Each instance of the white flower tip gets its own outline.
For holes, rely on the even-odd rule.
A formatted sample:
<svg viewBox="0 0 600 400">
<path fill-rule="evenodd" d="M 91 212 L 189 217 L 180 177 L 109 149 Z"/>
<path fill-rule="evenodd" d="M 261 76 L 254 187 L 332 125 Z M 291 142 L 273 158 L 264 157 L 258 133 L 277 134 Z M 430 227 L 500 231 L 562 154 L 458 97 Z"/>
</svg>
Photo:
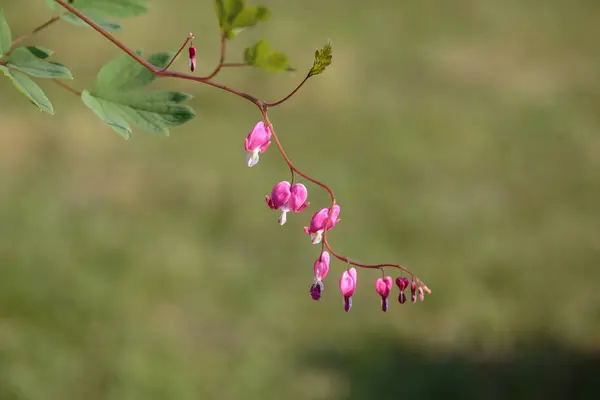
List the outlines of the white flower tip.
<svg viewBox="0 0 600 400">
<path fill-rule="evenodd" d="M 247 152 L 246 155 L 246 162 L 248 166 L 250 168 L 257 164 L 259 161 L 259 155 L 257 151 L 253 152 Z"/>
<path fill-rule="evenodd" d="M 317 244 L 321 243 L 322 239 L 322 231 L 320 230 L 315 233 L 311 233 L 311 236 L 310 234 L 312 244 Z"/>
<path fill-rule="evenodd" d="M 278 219 L 278 221 L 280 225 L 284 225 L 286 222 L 287 217 L 286 219 L 287 212 L 285 211 L 284 210 Z"/>
</svg>

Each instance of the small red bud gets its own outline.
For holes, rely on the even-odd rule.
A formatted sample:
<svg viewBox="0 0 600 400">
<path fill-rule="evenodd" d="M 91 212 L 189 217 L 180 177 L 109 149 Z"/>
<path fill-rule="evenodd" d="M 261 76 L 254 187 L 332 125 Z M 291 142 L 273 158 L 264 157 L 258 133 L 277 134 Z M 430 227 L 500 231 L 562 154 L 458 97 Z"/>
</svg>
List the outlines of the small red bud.
<svg viewBox="0 0 600 400">
<path fill-rule="evenodd" d="M 191 71 L 194 72 L 196 68 L 196 48 L 192 45 L 191 44 L 188 50 L 189 50 L 189 66 Z"/>
</svg>

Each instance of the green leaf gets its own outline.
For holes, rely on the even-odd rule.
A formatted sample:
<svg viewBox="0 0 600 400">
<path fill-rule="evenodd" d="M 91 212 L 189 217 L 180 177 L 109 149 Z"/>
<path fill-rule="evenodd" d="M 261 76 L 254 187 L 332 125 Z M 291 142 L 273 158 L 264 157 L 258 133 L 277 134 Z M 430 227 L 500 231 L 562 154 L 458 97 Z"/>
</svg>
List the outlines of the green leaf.
<svg viewBox="0 0 600 400">
<path fill-rule="evenodd" d="M 92 90 L 82 92 L 82 99 L 85 104 L 110 127 L 124 137 L 129 138 L 132 132 L 132 125 L 143 131 L 165 135 L 169 135 L 169 126 L 180 125 L 194 118 L 196 114 L 191 107 L 180 103 L 190 99 L 191 95 L 182 92 L 162 91 L 138 91 L 156 79 L 154 75 L 127 55 L 123 55 L 111 61 L 100 70 Z M 156 53 L 147 58 L 151 63 L 159 67 L 165 67 L 172 57 L 172 53 Z"/>
<path fill-rule="evenodd" d="M 261 6 L 254 6 L 245 8 L 238 14 L 235 17 L 231 23 L 230 26 L 231 31 L 229 33 L 230 39 L 234 37 L 238 33 L 246 28 L 251 27 L 255 25 L 261 21 L 265 21 L 269 18 L 270 14 L 270 10 L 268 8 Z"/>
<path fill-rule="evenodd" d="M 98 18 L 109 17 L 125 18 L 130 17 L 134 17 L 145 13 L 148 11 L 147 0 L 73 0 L 69 2 L 76 8 L 87 16 L 88 14 Z M 46 0 L 46 3 L 50 9 L 54 10 L 60 8 L 53 0 Z"/>
<path fill-rule="evenodd" d="M 244 60 L 249 65 L 265 69 L 272 72 L 280 72 L 290 70 L 289 61 L 288 57 L 281 52 L 271 50 L 268 42 L 264 40 L 260 40 L 260 41 L 244 50 Z"/>
<path fill-rule="evenodd" d="M 127 139 L 129 138 L 132 132 L 131 128 L 129 124 L 122 115 L 119 106 L 109 101 L 94 97 L 90 92 L 84 90 L 81 95 L 83 103 L 87 106 L 95 113 L 109 126 L 118 133 Z"/>
<path fill-rule="evenodd" d="M 247 28 L 256 25 L 258 22 L 267 20 L 270 15 L 270 11 L 267 7 L 261 6 L 257 6 L 245 7 L 245 0 L 215 0 L 215 8 L 222 34 L 228 39 L 233 39 L 238 33 Z"/>
<path fill-rule="evenodd" d="M 24 96 L 28 98 L 30 102 L 37 106 L 41 110 L 53 115 L 54 111 L 52 104 L 43 91 L 39 86 L 26 75 L 18 71 L 12 70 L 4 66 L 0 66 L 0 70 L 9 78 L 10 78 L 13 84 Z"/>
<path fill-rule="evenodd" d="M 17 69 L 32 76 L 42 78 L 63 78 L 72 79 L 73 77 L 71 73 L 67 67 L 61 64 L 43 61 L 31 52 L 31 50 L 26 47 L 19 47 L 14 50 L 9 57 L 6 58 L 7 66 L 11 68 Z"/>
<path fill-rule="evenodd" d="M 0 10 L 0 57 L 9 51 L 11 47 L 12 37 L 10 28 L 4 16 L 2 8 Z"/>
<path fill-rule="evenodd" d="M 36 57 L 43 60 L 49 57 L 53 54 L 53 51 L 39 46 L 26 46 L 27 50 L 31 53 Z"/>
<path fill-rule="evenodd" d="M 90 14 L 86 13 L 86 15 L 104 29 L 109 32 L 121 29 L 121 25 L 116 22 L 107 20 L 102 18 L 103 17 L 94 16 Z M 82 20 L 73 14 L 69 13 L 62 16 L 62 19 L 76 26 L 85 27 L 90 27 L 87 23 Z"/>
<path fill-rule="evenodd" d="M 315 51 L 315 56 L 313 66 L 309 72 L 308 76 L 310 77 L 316 75 L 320 74 L 331 64 L 332 60 L 332 50 L 331 43 L 328 41 L 322 49 Z"/>
<path fill-rule="evenodd" d="M 223 32 L 226 32 L 230 25 L 238 14 L 244 9 L 245 5 L 245 0 L 215 0 L 215 6 L 217 17 L 219 21 L 219 24 Z"/>
<path fill-rule="evenodd" d="M 106 90 L 110 92 L 117 91 L 128 91 L 141 88 L 153 82 L 157 78 L 151 72 L 139 64 L 128 55 L 124 54 L 104 65 L 98 74 L 93 90 L 96 93 L 101 93 Z M 175 54 L 168 52 L 160 52 L 151 55 L 147 60 L 152 64 L 160 68 L 165 67 Z"/>
</svg>

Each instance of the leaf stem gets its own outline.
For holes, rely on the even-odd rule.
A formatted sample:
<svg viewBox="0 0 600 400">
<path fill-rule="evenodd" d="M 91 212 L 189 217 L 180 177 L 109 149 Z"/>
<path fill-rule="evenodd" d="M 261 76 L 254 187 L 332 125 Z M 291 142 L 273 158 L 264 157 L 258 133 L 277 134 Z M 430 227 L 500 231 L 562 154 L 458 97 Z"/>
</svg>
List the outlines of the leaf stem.
<svg viewBox="0 0 600 400">
<path fill-rule="evenodd" d="M 265 106 L 270 107 L 274 107 L 279 105 L 283 103 L 293 96 L 307 81 L 310 77 L 310 75 L 307 75 L 294 90 L 281 100 L 271 103 L 265 103 Z"/>
<path fill-rule="evenodd" d="M 249 66 L 248 64 L 244 63 L 224 63 L 223 62 L 222 67 L 245 67 Z"/>
<path fill-rule="evenodd" d="M 60 80 L 56 79 L 52 79 L 53 82 L 59 86 L 74 94 L 78 96 L 81 96 L 82 92 L 78 90 L 73 88 Z"/>
<path fill-rule="evenodd" d="M 189 42 L 194 39 L 194 34 L 190 33 L 184 42 L 170 61 L 165 67 L 160 70 L 160 72 L 163 72 L 169 69 L 169 68 L 173 63 Z"/>
<path fill-rule="evenodd" d="M 16 38 L 11 42 L 11 49 L 15 47 L 18 44 L 36 34 L 44 29 L 48 27 L 60 19 L 62 15 L 58 15 L 49 19 L 49 20 L 35 28 L 27 34 Z M 9 52 L 5 55 L 10 55 L 10 50 Z"/>
<path fill-rule="evenodd" d="M 217 66 L 213 71 L 212 73 L 205 77 L 202 78 L 208 80 L 209 80 L 213 78 L 219 73 L 223 66 L 226 52 L 226 42 L 227 40 L 224 34 L 221 34 L 220 45 L 220 55 L 219 62 Z"/>
</svg>

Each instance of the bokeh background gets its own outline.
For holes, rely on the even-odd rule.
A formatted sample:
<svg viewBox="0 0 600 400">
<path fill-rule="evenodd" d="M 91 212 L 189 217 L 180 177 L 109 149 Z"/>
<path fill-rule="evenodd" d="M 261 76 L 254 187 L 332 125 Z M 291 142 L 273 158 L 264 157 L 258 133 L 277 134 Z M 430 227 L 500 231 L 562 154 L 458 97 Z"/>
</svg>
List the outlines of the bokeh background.
<svg viewBox="0 0 600 400">
<path fill-rule="evenodd" d="M 379 273 L 361 270 L 352 311 L 344 314 L 337 282 L 344 265 L 333 263 L 322 301 L 311 301 L 312 264 L 318 253 L 301 230 L 314 211 L 328 203 L 324 192 L 309 185 L 311 207 L 280 228 L 263 197 L 278 180 L 288 179 L 288 170 L 273 146 L 250 171 L 244 164 L 243 139 L 261 114 L 249 103 L 204 85 L 162 80 L 155 86 L 190 92 L 199 117 L 163 138 L 138 132 L 127 142 L 102 124 L 76 97 L 49 82 L 42 82 L 57 111 L 55 116 L 39 113 L 2 77 L 0 83 L 0 400 L 89 399 L 340 399 L 594 399 L 600 388 L 600 61 L 600 3 L 595 0 L 429 0 L 423 1 L 263 0 L 272 11 L 272 19 L 232 41 L 227 61 L 240 61 L 244 47 L 263 37 L 288 54 L 299 73 L 275 75 L 248 68 L 224 71 L 217 79 L 271 102 L 287 94 L 311 65 L 314 50 L 330 38 L 334 49 L 333 65 L 270 115 L 285 147 L 299 168 L 334 187 L 342 208 L 342 221 L 329 235 L 336 250 L 360 262 L 401 262 L 419 274 L 434 292 L 423 304 L 401 306 L 394 302 L 388 314 L 381 313 L 373 284 Z M 200 74 L 211 71 L 218 57 L 218 30 L 212 0 L 151 1 L 148 15 L 125 21 L 118 38 L 147 52 L 175 50 L 191 30 L 196 34 Z M 95 32 L 60 22 L 29 42 L 56 50 L 54 60 L 67 64 L 76 75 L 75 87 L 88 88 L 100 67 L 120 52 Z M 16 37 L 50 17 L 42 0 L 0 0 Z M 185 70 L 185 58 L 175 66 Z"/>
</svg>

